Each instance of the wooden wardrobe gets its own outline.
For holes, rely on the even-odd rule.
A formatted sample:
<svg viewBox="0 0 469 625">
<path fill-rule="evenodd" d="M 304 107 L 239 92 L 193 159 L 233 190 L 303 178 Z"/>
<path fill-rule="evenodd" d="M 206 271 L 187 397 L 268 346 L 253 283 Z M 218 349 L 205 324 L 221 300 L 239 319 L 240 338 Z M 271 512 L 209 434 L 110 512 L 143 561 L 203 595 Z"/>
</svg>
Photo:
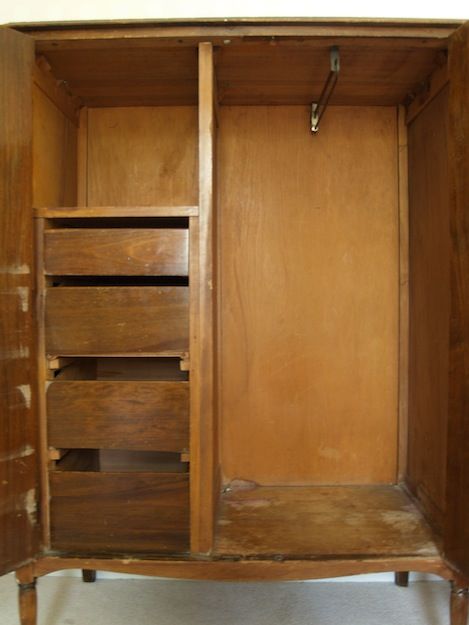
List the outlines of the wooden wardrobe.
<svg viewBox="0 0 469 625">
<path fill-rule="evenodd" d="M 451 581 L 451 625 L 466 625 L 469 594 L 469 24 L 447 22 L 284 19 L 16 25 L 0 28 L 0 573 L 17 571 L 22 625 L 36 624 L 36 578 L 56 570 L 78 567 L 91 582 L 97 569 L 187 579 L 240 580 L 296 580 L 390 571 L 405 585 L 409 571 L 431 572 Z"/>
</svg>

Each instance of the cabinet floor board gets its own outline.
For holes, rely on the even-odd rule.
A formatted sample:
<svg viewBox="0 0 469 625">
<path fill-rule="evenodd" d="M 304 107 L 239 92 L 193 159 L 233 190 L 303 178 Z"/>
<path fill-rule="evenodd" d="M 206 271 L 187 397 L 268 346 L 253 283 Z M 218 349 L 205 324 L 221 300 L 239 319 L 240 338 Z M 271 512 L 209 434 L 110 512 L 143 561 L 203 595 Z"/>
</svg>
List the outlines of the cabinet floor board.
<svg viewBox="0 0 469 625">
<path fill-rule="evenodd" d="M 261 487 L 228 489 L 222 497 L 216 537 L 215 549 L 216 555 L 276 555 L 287 556 L 306 555 L 324 557 L 333 556 L 337 557 L 377 555 L 384 556 L 434 556 L 438 554 L 438 548 L 431 533 L 411 500 L 398 486 L 383 485 L 373 486 Z"/>
</svg>

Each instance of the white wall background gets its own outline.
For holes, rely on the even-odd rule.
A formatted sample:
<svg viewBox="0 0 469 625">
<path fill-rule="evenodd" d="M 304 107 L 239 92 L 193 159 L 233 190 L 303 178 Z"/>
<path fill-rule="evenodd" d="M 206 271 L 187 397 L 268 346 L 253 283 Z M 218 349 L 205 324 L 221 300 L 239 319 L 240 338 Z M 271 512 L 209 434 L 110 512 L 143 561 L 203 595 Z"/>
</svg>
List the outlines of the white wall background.
<svg viewBox="0 0 469 625">
<path fill-rule="evenodd" d="M 62 0 L 0 0 L 0 23 L 45 21 L 141 19 L 204 17 L 277 17 L 295 16 L 304 17 L 373 17 L 406 18 L 469 19 L 469 0 L 387 0 L 381 2 L 366 0 L 222 0 L 81 0 L 77 2 Z"/>
<path fill-rule="evenodd" d="M 435 0 L 424 2 L 420 0 L 388 0 L 380 2 L 365 0 L 324 0 L 320 3 L 316 0 L 216 0 L 82 0 L 78 3 L 65 0 L 0 0 L 0 24 L 20 22 L 41 22 L 95 20 L 128 20 L 174 18 L 276 17 L 342 17 L 387 18 L 452 19 L 469 19 L 469 0 Z M 356 576 L 347 581 L 391 581 L 392 574 Z M 436 579 L 432 576 L 413 575 L 414 580 Z M 66 571 L 57 573 L 59 575 L 80 575 L 80 571 Z M 101 577 L 117 578 L 121 575 L 100 573 Z"/>
</svg>

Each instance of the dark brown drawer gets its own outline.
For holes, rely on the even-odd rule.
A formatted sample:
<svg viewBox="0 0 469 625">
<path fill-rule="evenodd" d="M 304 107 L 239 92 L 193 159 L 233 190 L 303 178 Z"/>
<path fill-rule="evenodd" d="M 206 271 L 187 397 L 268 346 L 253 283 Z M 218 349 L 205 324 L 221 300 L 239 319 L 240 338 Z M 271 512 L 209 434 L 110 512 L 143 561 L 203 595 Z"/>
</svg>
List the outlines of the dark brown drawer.
<svg viewBox="0 0 469 625">
<path fill-rule="evenodd" d="M 51 517 L 51 546 L 53 550 L 75 553 L 99 554 L 104 553 L 181 553 L 189 550 L 189 474 L 70 472 L 55 471 L 50 473 Z"/>
<path fill-rule="evenodd" d="M 44 252 L 45 272 L 50 275 L 95 275 L 188 276 L 188 229 L 146 229 L 140 228 L 68 229 L 53 229 L 45 231 Z"/>
<path fill-rule="evenodd" d="M 189 382 L 159 381 L 113 381 L 71 380 L 52 382 L 47 391 L 48 439 L 50 445 L 59 448 L 89 448 L 169 451 L 179 452 L 189 447 Z"/>
<path fill-rule="evenodd" d="M 189 335 L 189 317 L 188 313 L 189 297 L 188 287 L 87 287 L 55 287 L 46 289 L 45 316 L 46 350 L 49 355 L 116 355 L 181 353 L 188 351 Z"/>
</svg>

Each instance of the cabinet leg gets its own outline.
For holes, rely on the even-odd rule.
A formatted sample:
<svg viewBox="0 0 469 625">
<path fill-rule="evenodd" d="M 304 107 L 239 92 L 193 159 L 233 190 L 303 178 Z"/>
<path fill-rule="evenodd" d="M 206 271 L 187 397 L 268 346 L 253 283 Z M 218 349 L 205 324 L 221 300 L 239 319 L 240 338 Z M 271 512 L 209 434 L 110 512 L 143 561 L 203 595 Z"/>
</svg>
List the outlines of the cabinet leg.
<svg viewBox="0 0 469 625">
<path fill-rule="evenodd" d="M 450 609 L 450 621 L 451 625 L 467 625 L 468 618 L 469 596 L 469 588 L 459 587 L 452 582 L 451 588 Z"/>
<path fill-rule="evenodd" d="M 408 587 L 409 583 L 409 574 L 408 570 L 403 572 L 395 572 L 395 584 L 400 587 Z"/>
<path fill-rule="evenodd" d="M 96 570 L 84 569 L 83 568 L 82 573 L 83 582 L 90 583 L 92 583 L 96 581 Z"/>
<path fill-rule="evenodd" d="M 19 612 L 21 625 L 36 625 L 37 621 L 37 603 L 36 580 L 28 583 L 18 583 L 19 591 Z"/>
</svg>

